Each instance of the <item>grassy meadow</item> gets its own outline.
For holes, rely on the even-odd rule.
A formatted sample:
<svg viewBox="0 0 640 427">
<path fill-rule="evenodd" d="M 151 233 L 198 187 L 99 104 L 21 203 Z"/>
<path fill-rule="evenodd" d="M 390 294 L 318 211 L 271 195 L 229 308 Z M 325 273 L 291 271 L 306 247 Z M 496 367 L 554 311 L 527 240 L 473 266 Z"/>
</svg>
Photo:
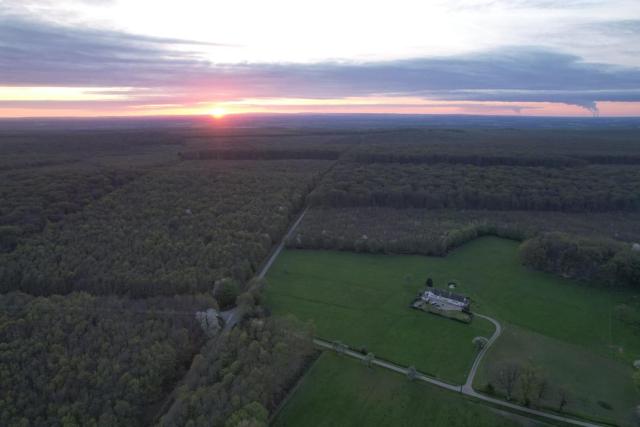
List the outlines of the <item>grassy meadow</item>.
<svg viewBox="0 0 640 427">
<path fill-rule="evenodd" d="M 455 394 L 421 382 L 410 382 L 401 375 L 378 368 L 369 368 L 358 361 L 326 351 L 306 375 L 297 391 L 278 414 L 272 425 L 276 427 L 299 426 L 319 427 L 324 426 L 418 426 L 445 427 L 493 427 L 522 426 L 522 419 L 514 415 L 499 412 Z M 532 422 L 524 425 L 532 427 L 538 423 Z"/>
<path fill-rule="evenodd" d="M 640 338 L 633 329 L 619 321 L 613 313 L 615 307 L 639 297 L 629 292 L 564 279 L 527 269 L 520 264 L 517 254 L 517 242 L 487 236 L 469 243 L 442 258 L 418 256 L 361 254 L 331 251 L 287 250 L 279 258 L 268 276 L 267 303 L 276 314 L 292 313 L 301 318 L 314 320 L 317 336 L 330 340 L 339 340 L 353 347 L 363 346 L 380 357 L 405 365 L 414 365 L 421 371 L 455 383 L 463 382 L 475 352 L 470 340 L 477 335 L 489 336 L 494 330 L 489 323 L 476 318 L 470 326 L 410 309 L 409 302 L 423 288 L 426 277 L 433 277 L 436 287 L 443 287 L 452 280 L 458 283 L 457 291 L 472 297 L 472 310 L 494 317 L 505 326 L 505 333 L 486 357 L 475 386 L 484 386 L 497 363 L 513 359 L 537 366 L 550 381 L 550 386 L 566 388 L 572 398 L 564 410 L 570 412 L 625 425 L 640 398 L 631 381 L 631 361 L 640 358 Z M 555 406 L 551 397 L 547 407 Z"/>
<path fill-rule="evenodd" d="M 287 251 L 282 253 L 268 274 L 267 304 L 275 314 L 292 313 L 303 320 L 313 320 L 317 336 L 331 341 L 338 340 L 356 349 L 366 348 L 377 356 L 407 366 L 414 365 L 418 370 L 448 381 L 459 384 L 463 382 L 475 355 L 475 349 L 471 342 L 476 335 L 490 336 L 495 328 L 487 321 L 477 318 L 470 325 L 409 308 L 411 303 L 423 285 L 429 270 L 423 256 L 373 256 L 325 251 Z"/>
<path fill-rule="evenodd" d="M 530 363 L 542 372 L 548 383 L 548 389 L 540 403 L 541 407 L 558 411 L 559 395 L 558 390 L 566 390 L 567 404 L 563 411 L 605 422 L 628 426 L 634 425 L 634 412 L 640 398 L 630 378 L 632 371 L 630 365 L 600 354 L 589 351 L 583 347 L 563 342 L 507 323 L 501 336 L 487 354 L 475 379 L 474 388 L 482 390 L 489 381 L 495 383 L 492 374 L 501 365 L 515 360 Z M 520 392 L 516 391 L 515 399 L 520 399 Z"/>
</svg>

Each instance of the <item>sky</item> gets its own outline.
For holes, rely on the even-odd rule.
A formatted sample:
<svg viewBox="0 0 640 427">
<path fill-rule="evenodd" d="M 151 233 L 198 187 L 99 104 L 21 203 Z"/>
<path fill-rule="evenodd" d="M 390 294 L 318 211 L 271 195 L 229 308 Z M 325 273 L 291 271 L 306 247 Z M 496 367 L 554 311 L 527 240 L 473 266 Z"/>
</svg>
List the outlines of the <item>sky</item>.
<svg viewBox="0 0 640 427">
<path fill-rule="evenodd" d="M 0 117 L 111 116 L 183 114 L 282 113 L 399 113 L 561 116 L 640 116 L 640 0 L 418 0 L 369 1 L 237 0 L 0 0 Z"/>
</svg>

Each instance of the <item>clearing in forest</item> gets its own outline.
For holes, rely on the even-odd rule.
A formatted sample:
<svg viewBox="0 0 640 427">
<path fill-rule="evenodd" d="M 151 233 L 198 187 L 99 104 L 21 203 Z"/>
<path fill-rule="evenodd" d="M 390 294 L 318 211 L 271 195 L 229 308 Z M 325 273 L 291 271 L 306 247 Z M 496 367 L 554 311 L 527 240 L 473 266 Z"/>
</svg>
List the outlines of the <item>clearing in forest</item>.
<svg viewBox="0 0 640 427">
<path fill-rule="evenodd" d="M 292 313 L 303 320 L 313 320 L 317 336 L 332 341 L 340 341 L 355 349 L 372 352 L 377 356 L 405 366 L 413 365 L 422 372 L 456 384 L 463 384 L 476 352 L 472 342 L 473 338 L 480 335 L 488 337 L 493 333 L 493 326 L 485 319 L 475 319 L 470 325 L 410 308 L 411 302 L 423 287 L 430 269 L 423 256 L 396 256 L 364 255 L 344 252 L 287 250 L 282 253 L 268 274 L 267 298 L 269 307 L 277 314 Z M 445 281 L 435 284 L 445 286 Z"/>
<path fill-rule="evenodd" d="M 567 412 L 625 425 L 632 415 L 632 404 L 640 399 L 632 384 L 632 361 L 640 357 L 640 341 L 634 326 L 615 315 L 620 307 L 637 299 L 628 291 L 563 279 L 525 268 L 520 264 L 517 253 L 518 242 L 489 237 L 471 242 L 443 257 L 360 254 L 334 251 L 288 250 L 281 254 L 268 276 L 267 300 L 275 314 L 293 313 L 300 318 L 314 320 L 317 336 L 329 340 L 339 340 L 353 348 L 364 347 L 375 355 L 457 384 L 463 383 L 475 353 L 471 340 L 477 335 L 490 336 L 494 327 L 478 317 L 469 325 L 410 309 L 407 303 L 423 288 L 426 277 L 432 277 L 437 287 L 444 287 L 451 279 L 457 283 L 456 292 L 472 297 L 472 311 L 491 316 L 504 324 L 505 333 L 485 357 L 475 384 L 476 389 L 483 392 L 490 381 L 499 396 L 505 392 L 495 380 L 495 370 L 503 363 L 516 361 L 520 366 L 532 366 L 548 380 L 548 398 L 539 404 L 549 409 L 557 409 L 557 394 L 561 388 L 567 391 L 569 401 L 563 409 Z M 576 360 L 590 361 L 594 364 L 571 363 Z"/>
</svg>

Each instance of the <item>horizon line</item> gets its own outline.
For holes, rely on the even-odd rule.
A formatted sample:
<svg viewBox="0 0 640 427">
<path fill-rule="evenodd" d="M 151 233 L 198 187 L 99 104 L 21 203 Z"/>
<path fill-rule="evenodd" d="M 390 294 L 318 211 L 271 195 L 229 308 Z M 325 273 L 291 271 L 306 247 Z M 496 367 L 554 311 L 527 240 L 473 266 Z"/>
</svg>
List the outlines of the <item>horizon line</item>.
<svg viewBox="0 0 640 427">
<path fill-rule="evenodd" d="M 577 119 L 592 120 L 617 118 L 622 119 L 640 119 L 640 115 L 542 115 L 520 114 L 488 114 L 466 113 L 402 113 L 382 112 L 378 113 L 372 112 L 306 112 L 302 111 L 294 112 L 257 112 L 226 113 L 223 117 L 214 117 L 210 114 L 173 114 L 127 115 L 53 116 L 22 116 L 0 117 L 0 121 L 21 120 L 74 120 L 117 119 L 155 119 L 204 118 L 214 121 L 221 122 L 228 118 L 236 117 L 259 116 L 379 116 L 423 117 L 463 117 L 496 118 L 520 118 L 543 119 Z"/>
</svg>

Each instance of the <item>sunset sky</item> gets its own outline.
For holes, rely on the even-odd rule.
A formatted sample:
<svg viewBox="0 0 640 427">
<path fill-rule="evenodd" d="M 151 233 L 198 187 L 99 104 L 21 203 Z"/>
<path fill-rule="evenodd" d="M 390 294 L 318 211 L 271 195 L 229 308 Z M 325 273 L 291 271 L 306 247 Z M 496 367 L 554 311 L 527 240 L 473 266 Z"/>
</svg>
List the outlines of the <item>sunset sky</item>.
<svg viewBox="0 0 640 427">
<path fill-rule="evenodd" d="M 0 0 L 0 117 L 45 116 L 98 116 L 272 112 L 422 113 L 528 115 L 640 116 L 640 0 L 449 0 L 396 1 L 207 0 Z"/>
</svg>

